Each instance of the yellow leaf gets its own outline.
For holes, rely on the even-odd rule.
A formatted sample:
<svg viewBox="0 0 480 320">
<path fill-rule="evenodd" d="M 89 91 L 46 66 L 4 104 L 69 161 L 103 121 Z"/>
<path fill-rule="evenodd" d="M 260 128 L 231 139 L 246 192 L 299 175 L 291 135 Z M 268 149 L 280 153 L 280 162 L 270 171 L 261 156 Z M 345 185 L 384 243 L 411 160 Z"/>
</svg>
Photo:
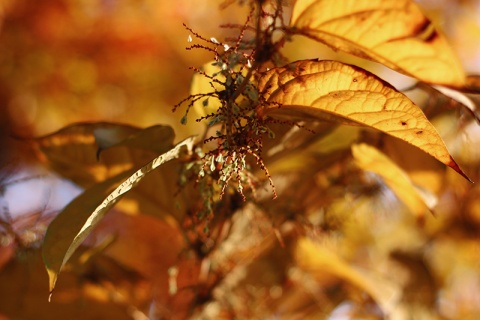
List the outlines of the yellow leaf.
<svg viewBox="0 0 480 320">
<path fill-rule="evenodd" d="M 257 110 L 260 116 L 283 117 L 304 119 L 334 121 L 352 125 L 361 125 L 371 127 L 407 142 L 452 168 L 468 179 L 449 153 L 443 141 L 434 127 L 419 108 L 403 94 L 395 90 L 392 86 L 370 73 L 360 68 L 334 61 L 305 60 L 296 62 L 281 68 L 274 68 L 263 74 L 259 81 L 259 90 L 265 102 Z"/>
<path fill-rule="evenodd" d="M 355 163 L 358 167 L 366 171 L 374 172 L 382 178 L 385 183 L 408 208 L 417 218 L 422 218 L 429 208 L 419 192 L 413 184 L 408 175 L 385 155 L 375 148 L 366 144 L 356 144 L 351 147 Z"/>
<path fill-rule="evenodd" d="M 309 273 L 316 279 L 322 279 L 325 273 L 333 275 L 347 282 L 368 293 L 382 308 L 385 313 L 391 313 L 396 307 L 400 293 L 399 289 L 385 279 L 382 279 L 373 273 L 362 272 L 356 269 L 351 266 L 334 252 L 317 244 L 307 238 L 303 238 L 299 240 L 295 249 L 295 258 L 300 268 Z"/>
<path fill-rule="evenodd" d="M 438 32 L 416 4 L 410 0 L 347 0 L 343 1 L 329 0 L 298 0 L 294 6 L 291 21 L 291 25 L 297 33 L 307 36 L 328 45 L 336 50 L 340 50 L 363 58 L 378 62 L 392 69 L 425 82 L 460 87 L 465 86 L 465 75 L 461 65 L 443 35 Z"/>
</svg>

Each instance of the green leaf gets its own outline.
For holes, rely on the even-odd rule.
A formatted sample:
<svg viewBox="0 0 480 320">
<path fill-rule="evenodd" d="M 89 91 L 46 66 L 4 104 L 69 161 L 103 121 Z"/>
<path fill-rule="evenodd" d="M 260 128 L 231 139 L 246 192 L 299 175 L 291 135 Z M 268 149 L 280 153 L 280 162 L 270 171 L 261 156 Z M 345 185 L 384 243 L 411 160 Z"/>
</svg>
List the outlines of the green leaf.
<svg viewBox="0 0 480 320">
<path fill-rule="evenodd" d="M 178 144 L 172 149 L 156 158 L 145 166 L 135 172 L 131 171 L 125 172 L 120 174 L 92 187 L 74 200 L 58 215 L 48 228 L 43 246 L 43 256 L 50 282 L 50 292 L 53 292 L 58 275 L 65 264 L 75 251 L 109 210 L 122 198 L 122 196 L 134 187 L 150 172 L 166 162 L 176 158 L 180 155 L 180 151 L 183 146 L 187 146 L 191 150 L 195 138 L 191 137 Z M 110 190 L 116 186 L 117 186 L 111 193 Z M 123 180 L 119 186 L 116 185 Z"/>
</svg>

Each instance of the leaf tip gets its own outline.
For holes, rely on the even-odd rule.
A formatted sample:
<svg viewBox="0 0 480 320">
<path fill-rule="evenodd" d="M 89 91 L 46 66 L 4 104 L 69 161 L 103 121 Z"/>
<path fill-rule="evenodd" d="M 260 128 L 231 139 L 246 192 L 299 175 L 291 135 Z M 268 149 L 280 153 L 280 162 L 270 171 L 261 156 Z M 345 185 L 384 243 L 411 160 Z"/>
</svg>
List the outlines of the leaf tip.
<svg viewBox="0 0 480 320">
<path fill-rule="evenodd" d="M 461 175 L 470 182 L 473 183 L 474 183 L 459 166 L 453 158 L 453 157 L 450 156 L 450 161 L 448 165 L 448 166 L 455 170 L 455 171 Z"/>
<path fill-rule="evenodd" d="M 49 279 L 49 294 L 48 301 L 51 302 L 51 300 L 58 276 L 58 273 L 51 269 L 47 267 L 47 271 Z"/>
</svg>

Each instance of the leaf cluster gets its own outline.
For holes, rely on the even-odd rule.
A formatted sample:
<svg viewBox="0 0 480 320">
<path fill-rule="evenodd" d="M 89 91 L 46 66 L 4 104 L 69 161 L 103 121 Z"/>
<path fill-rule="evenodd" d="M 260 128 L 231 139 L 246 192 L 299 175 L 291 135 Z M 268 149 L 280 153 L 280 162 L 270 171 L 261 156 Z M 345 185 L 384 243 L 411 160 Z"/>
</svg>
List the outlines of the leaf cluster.
<svg viewBox="0 0 480 320">
<path fill-rule="evenodd" d="M 203 36 L 187 25 L 189 52 L 206 51 L 213 59 L 200 67 L 194 67 L 190 95 L 172 108 L 184 126 L 195 116 L 195 124 L 204 128 L 204 135 L 174 143 L 175 135 L 170 126 L 158 125 L 143 129 L 114 123 L 76 124 L 30 142 L 42 164 L 86 189 L 50 222 L 42 245 L 43 261 L 48 272 L 50 296 L 56 288 L 59 272 L 106 276 L 92 266 L 108 264 L 107 270 L 136 268 L 148 281 L 149 288 L 143 289 L 138 309 L 156 292 L 160 292 L 155 303 L 162 306 L 151 317 L 167 317 L 178 311 L 181 318 L 265 318 L 278 314 L 288 317 L 333 318 L 337 316 L 404 319 L 408 313 L 428 317 L 449 315 L 448 307 L 441 305 L 442 285 L 451 294 L 456 291 L 438 280 L 457 273 L 463 267 L 472 268 L 479 260 L 467 261 L 476 245 L 462 251 L 466 261 L 450 266 L 440 262 L 442 255 L 453 256 L 452 246 L 473 241 L 479 228 L 477 190 L 470 182 L 478 179 L 478 157 L 448 150 L 455 133 L 445 134 L 445 124 L 456 120 L 459 128 L 476 132 L 476 76 L 467 77 L 447 40 L 413 0 L 366 1 L 297 0 L 291 7 L 281 0 L 254 1 L 225 1 L 222 6 L 247 5 L 250 11 L 243 24 L 229 24 L 222 26 L 236 35 L 224 40 Z M 377 63 L 415 79 L 414 89 L 430 93 L 428 109 L 376 75 L 358 66 L 331 60 L 312 59 L 289 62 L 282 52 L 283 46 L 301 35 L 337 50 Z M 150 265 L 130 261 L 122 251 L 126 245 L 121 239 L 105 237 L 109 232 L 107 213 L 112 210 L 117 214 L 151 220 L 151 226 L 169 235 L 154 234 L 166 256 L 159 275 Z M 110 255 L 126 266 L 119 266 L 103 259 L 117 242 L 119 250 Z M 440 102 L 447 101 L 468 119 L 459 120 Z M 142 281 L 131 274 L 127 277 L 138 289 Z M 103 241 L 89 241 L 97 228 Z M 460 212 L 468 216 L 466 223 L 453 215 Z M 471 222 L 472 234 L 465 233 L 463 228 Z M 451 204 L 465 202 L 460 210 Z M 388 272 L 405 276 L 393 279 Z M 426 292 L 424 297 L 415 293 L 416 289 Z M 464 165 L 462 170 L 452 154 Z M 147 221 L 141 230 L 149 230 Z"/>
</svg>

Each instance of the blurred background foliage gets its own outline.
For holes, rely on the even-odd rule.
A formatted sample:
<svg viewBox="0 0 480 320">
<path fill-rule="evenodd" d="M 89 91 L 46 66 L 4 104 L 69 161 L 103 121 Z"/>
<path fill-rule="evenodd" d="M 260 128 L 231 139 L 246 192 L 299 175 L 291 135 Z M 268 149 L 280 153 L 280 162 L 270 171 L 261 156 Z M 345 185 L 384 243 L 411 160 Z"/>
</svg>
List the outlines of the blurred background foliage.
<svg viewBox="0 0 480 320">
<path fill-rule="evenodd" d="M 319 129 L 319 138 L 307 148 L 301 145 L 307 134 L 300 133 L 294 147 L 277 137 L 266 148 L 266 160 L 279 190 L 279 200 L 270 200 L 270 194 L 260 194 L 258 204 L 238 205 L 239 199 L 233 199 L 229 210 L 217 215 L 210 236 L 187 214 L 166 219 L 164 214 L 153 215 L 158 208 L 168 211 L 169 186 L 158 186 L 159 177 L 171 179 L 172 163 L 137 192 L 147 199 L 161 199 L 146 209 L 139 208 L 135 196 L 108 215 L 61 277 L 52 303 L 47 303 L 48 283 L 38 249 L 48 222 L 68 201 L 93 184 L 111 176 L 115 164 L 142 165 L 153 153 L 119 148 L 105 152 L 106 161 L 95 167 L 96 144 L 87 133 L 84 140 L 68 140 L 58 145 L 48 142 L 40 152 L 18 138 L 47 135 L 75 122 L 107 121 L 140 127 L 162 124 L 174 127 L 177 141 L 192 134 L 202 134 L 205 128 L 193 121 L 180 125 L 183 110 L 171 113 L 172 106 L 188 95 L 192 72 L 188 67 L 202 65 L 213 58 L 207 51 L 186 51 L 188 33 L 183 22 L 203 36 L 223 39 L 235 31 L 219 25 L 244 22 L 249 6 L 234 4 L 222 9 L 230 1 L 208 0 L 155 1 L 151 0 L 51 0 L 47 1 L 5 0 L 0 3 L 0 167 L 0 319 L 183 319 L 188 317 L 210 319 L 381 319 L 386 311 L 395 319 L 480 319 L 480 189 L 405 143 L 359 128 Z M 479 125 L 448 98 L 417 90 L 407 93 L 422 106 L 443 137 L 449 149 L 473 181 L 480 181 Z M 445 32 L 469 74 L 480 73 L 480 2 L 476 0 L 418 0 L 429 17 Z M 352 163 L 350 143 L 358 140 L 372 142 L 408 173 L 413 182 L 437 201 L 432 213 L 420 223 L 376 174 L 361 173 Z M 286 44 L 283 52 L 291 61 L 310 58 L 337 59 L 370 69 L 400 89 L 410 86 L 414 81 L 378 65 L 335 52 L 311 40 L 299 37 Z M 267 152 L 276 146 L 298 150 L 279 159 Z M 322 246 L 293 246 L 301 235 L 308 235 Z M 51 165 L 53 157 L 70 159 L 65 172 Z"/>
</svg>

